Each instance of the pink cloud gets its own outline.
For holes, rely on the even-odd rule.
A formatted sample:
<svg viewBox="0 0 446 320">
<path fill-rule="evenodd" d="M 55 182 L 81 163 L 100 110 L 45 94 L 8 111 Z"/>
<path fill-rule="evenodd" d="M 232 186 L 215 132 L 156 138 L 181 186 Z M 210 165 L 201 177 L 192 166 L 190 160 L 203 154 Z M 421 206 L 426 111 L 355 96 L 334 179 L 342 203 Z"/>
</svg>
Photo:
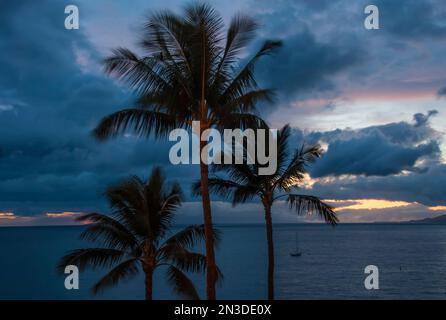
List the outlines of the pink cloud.
<svg viewBox="0 0 446 320">
<path fill-rule="evenodd" d="M 68 212 L 51 213 L 47 213 L 43 215 L 30 216 L 26 216 L 16 215 L 11 212 L 0 212 L 0 226 L 39 226 L 62 225 L 76 225 L 87 224 L 90 222 L 79 222 L 74 219 L 85 213 L 81 212 Z"/>
</svg>

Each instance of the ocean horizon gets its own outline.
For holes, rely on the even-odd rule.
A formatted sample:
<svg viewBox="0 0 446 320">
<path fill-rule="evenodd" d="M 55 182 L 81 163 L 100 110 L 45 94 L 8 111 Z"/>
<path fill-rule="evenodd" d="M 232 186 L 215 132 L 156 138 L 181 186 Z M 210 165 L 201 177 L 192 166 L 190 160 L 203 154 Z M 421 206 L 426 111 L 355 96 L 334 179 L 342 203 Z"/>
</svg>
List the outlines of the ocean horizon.
<svg viewBox="0 0 446 320">
<path fill-rule="evenodd" d="M 312 224 L 275 224 L 274 231 L 276 270 L 276 299 L 446 299 L 446 225 L 391 223 L 380 223 L 340 224 L 334 228 L 326 225 Z M 65 275 L 56 274 L 56 265 L 59 259 L 66 251 L 93 245 L 78 238 L 84 226 L 35 226 L 31 227 L 0 227 L 0 251 L 2 257 L 0 263 L 0 299 L 144 299 L 144 282 L 141 274 L 95 296 L 91 294 L 91 286 L 107 271 L 98 269 L 81 272 L 79 290 L 67 290 L 64 286 Z M 267 264 L 265 227 L 260 224 L 249 224 L 229 225 L 217 225 L 221 231 L 222 239 L 217 251 L 217 262 L 225 277 L 218 289 L 217 299 L 266 299 L 266 268 Z M 154 299 L 178 299 L 166 282 L 163 270 L 158 269 L 154 278 Z M 376 290 L 367 290 L 364 285 L 364 268 L 370 264 L 378 267 L 380 288 Z M 191 275 L 201 297 L 204 298 L 204 275 Z M 293 257 L 289 254 L 296 250 L 296 237 L 301 257 Z"/>
</svg>

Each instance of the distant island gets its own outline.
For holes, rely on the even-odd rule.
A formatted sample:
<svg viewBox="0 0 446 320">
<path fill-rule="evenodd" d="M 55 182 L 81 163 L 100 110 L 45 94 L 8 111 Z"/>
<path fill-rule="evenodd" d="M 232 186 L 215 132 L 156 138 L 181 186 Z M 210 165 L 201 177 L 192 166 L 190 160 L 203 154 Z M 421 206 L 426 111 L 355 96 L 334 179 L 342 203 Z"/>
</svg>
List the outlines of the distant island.
<svg viewBox="0 0 446 320">
<path fill-rule="evenodd" d="M 432 218 L 427 218 L 419 220 L 411 220 L 404 223 L 424 224 L 446 224 L 446 214 L 440 216 Z"/>
</svg>

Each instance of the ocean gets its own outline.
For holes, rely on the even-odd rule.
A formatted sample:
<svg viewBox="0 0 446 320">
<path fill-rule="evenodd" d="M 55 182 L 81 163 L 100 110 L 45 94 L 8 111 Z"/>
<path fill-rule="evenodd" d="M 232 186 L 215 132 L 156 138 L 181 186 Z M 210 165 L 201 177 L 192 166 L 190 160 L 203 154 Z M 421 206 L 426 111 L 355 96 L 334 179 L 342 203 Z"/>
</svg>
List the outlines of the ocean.
<svg viewBox="0 0 446 320">
<path fill-rule="evenodd" d="M 446 299 L 446 225 L 388 224 L 342 224 L 334 228 L 321 224 L 290 224 L 274 226 L 276 266 L 276 299 Z M 84 247 L 86 243 L 78 238 L 82 227 L 22 227 L 0 228 L 0 299 L 144 299 L 143 274 L 96 296 L 91 295 L 90 287 L 106 271 L 102 270 L 88 271 L 80 274 L 80 290 L 66 290 L 64 286 L 64 276 L 56 273 L 55 268 L 57 261 L 67 250 Z M 222 233 L 222 240 L 217 252 L 217 262 L 224 275 L 224 279 L 218 290 L 218 299 L 264 299 L 266 295 L 266 247 L 264 225 L 225 225 L 218 226 Z M 160 269 L 155 276 L 154 299 L 172 299 L 177 298 L 166 283 L 164 270 Z M 367 290 L 364 286 L 364 270 L 367 265 L 376 265 L 379 271 L 379 290 Z M 204 275 L 194 275 L 193 277 L 201 296 L 204 292 Z M 296 233 L 302 256 L 293 258 L 290 254 L 296 248 Z"/>
</svg>

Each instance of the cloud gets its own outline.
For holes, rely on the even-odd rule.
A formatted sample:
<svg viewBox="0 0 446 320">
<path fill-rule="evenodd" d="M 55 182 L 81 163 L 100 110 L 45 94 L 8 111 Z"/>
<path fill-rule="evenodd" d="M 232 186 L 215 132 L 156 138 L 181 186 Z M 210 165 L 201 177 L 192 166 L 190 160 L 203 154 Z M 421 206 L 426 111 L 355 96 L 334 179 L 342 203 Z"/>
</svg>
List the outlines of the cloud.
<svg viewBox="0 0 446 320">
<path fill-rule="evenodd" d="M 78 212 L 62 212 L 58 213 L 46 213 L 46 216 L 49 217 L 59 218 L 62 217 L 77 217 L 83 214 L 84 213 Z"/>
<path fill-rule="evenodd" d="M 10 111 L 14 109 L 14 107 L 13 106 L 9 104 L 5 105 L 0 104 L 0 114 L 1 112 Z"/>
<path fill-rule="evenodd" d="M 441 211 L 446 213 L 446 206 L 431 206 L 433 207 L 428 207 L 429 210 L 434 211 Z"/>
<path fill-rule="evenodd" d="M 402 201 L 393 201 L 378 199 L 356 199 L 352 200 L 324 200 L 331 205 L 336 208 L 336 211 L 349 210 L 361 210 L 365 209 L 370 210 L 383 209 L 403 207 L 409 206 L 415 204 L 410 202 Z"/>
<path fill-rule="evenodd" d="M 0 210 L 7 208 L 17 215 L 38 215 L 47 211 L 88 210 L 104 205 L 101 195 L 108 185 L 130 174 L 148 175 L 153 164 L 166 163 L 168 155 L 168 144 L 141 140 L 130 137 L 117 139 L 108 143 L 100 144 L 92 138 L 91 131 L 103 116 L 132 103 L 132 96 L 123 88 L 97 70 L 101 58 L 82 30 L 66 30 L 63 24 L 65 3 L 49 1 L 43 2 L 25 1 L 18 5 L 11 2 L 0 2 L 0 36 L 2 40 L 0 56 L 0 166 Z"/>
<path fill-rule="evenodd" d="M 263 84 L 268 87 L 276 88 L 283 98 L 290 99 L 299 93 L 303 92 L 314 91 L 318 92 L 331 91 L 335 89 L 335 85 L 331 78 L 340 72 L 344 71 L 358 63 L 364 56 L 364 52 L 358 48 L 353 46 L 341 46 L 334 43 L 326 43 L 318 41 L 313 33 L 306 29 L 298 33 L 284 38 L 284 45 L 273 58 L 266 59 L 260 63 L 256 73 Z"/>
<path fill-rule="evenodd" d="M 347 199 L 345 200 L 326 200 L 324 201 L 335 207 L 338 217 L 342 223 L 359 223 L 382 222 L 401 222 L 415 220 L 419 220 L 427 218 L 432 218 L 446 213 L 446 208 L 441 208 L 433 213 L 431 208 L 416 202 L 400 201 L 393 201 L 381 199 Z"/>
<path fill-rule="evenodd" d="M 17 217 L 13 214 L 15 213 L 7 212 L 0 212 L 0 223 L 3 220 L 12 220 L 16 218 Z"/>
<path fill-rule="evenodd" d="M 0 213 L 0 227 L 5 226 L 41 226 L 64 225 L 76 225 L 85 224 L 89 222 L 78 222 L 74 219 L 84 213 L 81 212 L 69 212 L 51 213 L 36 215 L 17 215 L 14 213 Z"/>
<path fill-rule="evenodd" d="M 446 26 L 443 22 L 446 17 L 446 12 L 444 4 L 441 0 L 435 0 L 419 1 L 415 0 L 393 1 L 378 0 L 373 3 L 380 9 L 380 18 L 382 30 L 404 38 L 423 38 L 432 37 L 430 38 L 443 37 L 446 35 Z"/>
<path fill-rule="evenodd" d="M 382 199 L 393 201 L 417 202 L 427 206 L 442 206 L 446 204 L 443 191 L 446 187 L 446 165 L 442 162 L 440 148 L 442 134 L 432 128 L 429 122 L 430 117 L 438 113 L 431 111 L 424 114 L 416 114 L 413 123 L 399 122 L 353 130 L 352 129 L 305 133 L 297 129 L 293 139 L 295 145 L 299 145 L 304 140 L 309 143 L 322 142 L 328 146 L 325 155 L 310 167 L 312 182 L 306 184 L 307 191 L 327 199 Z"/>
<path fill-rule="evenodd" d="M 373 209 L 343 210 L 338 212 L 338 217 L 342 223 L 365 223 L 388 222 L 405 222 L 415 220 L 420 220 L 428 218 L 433 218 L 445 214 L 439 212 L 435 213 L 429 212 L 428 208 L 419 204 L 414 203 L 401 207 L 393 207 L 382 209 Z"/>
<path fill-rule="evenodd" d="M 188 195 L 190 183 L 198 177 L 199 166 L 170 166 L 167 160 L 169 144 L 125 137 L 103 144 L 95 142 L 90 133 L 101 117 L 115 110 L 132 105 L 133 97 L 127 90 L 99 72 L 102 54 L 97 50 L 133 42 L 134 30 L 143 9 L 170 7 L 177 9 L 182 0 L 169 3 L 140 1 L 130 8 L 124 4 L 111 5 L 107 2 L 78 1 L 81 13 L 81 30 L 65 30 L 63 25 L 65 3 L 59 1 L 0 1 L 0 125 L 0 211 L 5 212 L 3 220 L 30 221 L 37 218 L 47 222 L 63 218 L 50 217 L 46 213 L 108 211 L 102 195 L 107 186 L 130 174 L 147 176 L 154 164 L 162 164 L 170 177 L 178 179 Z M 435 92 L 443 84 L 444 46 L 441 40 L 444 30 L 444 8 L 439 1 L 380 2 L 382 28 L 377 34 L 362 30 L 363 13 L 362 2 L 340 1 L 305 1 L 281 1 L 272 7 L 270 1 L 253 5 L 248 0 L 245 4 L 262 22 L 261 38 L 279 37 L 285 39 L 285 46 L 278 55 L 258 67 L 259 82 L 278 89 L 283 120 L 295 116 L 304 120 L 308 109 L 325 110 L 320 116 L 339 108 L 334 97 L 345 96 L 359 88 L 384 88 L 392 91 L 403 86 L 409 91 Z M 420 202 L 434 206 L 443 205 L 446 171 L 443 164 L 438 163 L 440 134 L 428 124 L 434 112 L 414 115 L 414 122 L 394 122 L 377 126 L 364 125 L 363 129 L 341 129 L 307 134 L 300 131 L 298 141 L 322 141 L 329 146 L 326 156 L 314 165 L 312 187 L 315 194 L 330 198 L 353 199 L 370 197 Z M 263 219 L 256 205 L 230 209 L 230 204 L 220 203 L 215 206 L 217 221 L 259 221 Z M 216 8 L 228 14 L 234 12 L 234 4 L 221 1 Z M 193 211 L 201 222 L 201 209 L 199 203 L 194 205 L 185 204 L 186 211 Z M 122 12 L 122 18 L 111 20 L 109 12 Z M 252 217 L 240 216 L 245 210 L 251 212 Z M 347 119 L 352 115 L 346 111 L 342 116 Z M 292 215 L 283 221 L 295 221 Z M 405 14 L 399 14 L 403 4 Z M 366 115 L 373 114 L 373 110 L 367 110 Z M 309 98 L 319 102 L 313 105 Z M 406 106 L 395 105 L 395 109 Z M 277 220 L 282 221 L 280 212 Z"/>
<path fill-rule="evenodd" d="M 327 199 L 348 199 L 357 198 L 380 199 L 395 201 L 401 201 L 416 202 L 428 206 L 446 206 L 446 200 L 444 196 L 444 191 L 446 187 L 446 164 L 437 164 L 430 166 L 426 171 L 384 176 L 375 176 L 371 177 L 363 176 L 348 176 L 328 177 L 316 179 L 311 189 L 306 191 Z"/>
<path fill-rule="evenodd" d="M 439 89 L 437 94 L 441 97 L 446 96 L 446 87 L 442 87 L 444 88 Z"/>
<path fill-rule="evenodd" d="M 311 173 L 312 177 L 351 175 L 382 176 L 398 174 L 404 171 L 418 171 L 427 169 L 417 165 L 422 159 L 438 161 L 441 155 L 439 138 L 441 134 L 430 127 L 428 123 L 429 118 L 438 113 L 435 109 L 425 114 L 418 113 L 414 115 L 414 123 L 400 122 L 377 126 L 373 126 L 355 130 L 337 130 L 325 132 L 313 132 L 305 136 L 299 131 L 298 140 L 304 139 L 313 143 L 318 142 L 328 144 L 328 149 L 322 158 L 311 167 Z"/>
<path fill-rule="evenodd" d="M 330 175 L 337 176 L 347 174 L 372 176 L 373 175 L 387 175 L 400 173 L 403 170 L 413 170 L 415 165 L 418 160 L 424 157 L 434 157 L 440 153 L 438 143 L 434 141 L 416 146 L 410 147 L 403 146 L 390 142 L 389 139 L 378 131 L 376 131 L 362 137 L 356 137 L 346 140 L 337 140 L 329 144 L 328 150 L 322 159 L 315 164 L 311 170 L 312 177 L 320 177 Z"/>
<path fill-rule="evenodd" d="M 341 223 L 393 222 L 398 222 L 431 218 L 446 214 L 446 206 L 429 207 L 415 202 L 397 201 L 390 201 L 379 199 L 348 199 L 344 200 L 323 200 L 327 203 L 337 208 L 336 213 Z M 230 203 L 221 201 L 212 201 L 212 208 L 214 223 L 221 225 L 264 223 L 263 206 L 257 201 L 234 207 Z M 61 225 L 79 225 L 75 218 L 83 214 L 82 212 L 61 212 L 30 216 L 16 215 L 12 213 L 0 213 L 0 226 L 38 226 Z M 284 201 L 275 201 L 273 208 L 273 218 L 275 223 L 324 223 L 317 215 L 298 215 L 290 209 Z M 201 202 L 185 202 L 176 214 L 174 222 L 178 224 L 202 223 L 202 212 Z"/>
<path fill-rule="evenodd" d="M 436 110 L 431 110 L 425 115 L 421 113 L 416 113 L 414 116 L 415 125 L 416 127 L 423 126 L 428 122 L 429 118 L 433 116 L 438 114 L 438 111 Z"/>
</svg>

